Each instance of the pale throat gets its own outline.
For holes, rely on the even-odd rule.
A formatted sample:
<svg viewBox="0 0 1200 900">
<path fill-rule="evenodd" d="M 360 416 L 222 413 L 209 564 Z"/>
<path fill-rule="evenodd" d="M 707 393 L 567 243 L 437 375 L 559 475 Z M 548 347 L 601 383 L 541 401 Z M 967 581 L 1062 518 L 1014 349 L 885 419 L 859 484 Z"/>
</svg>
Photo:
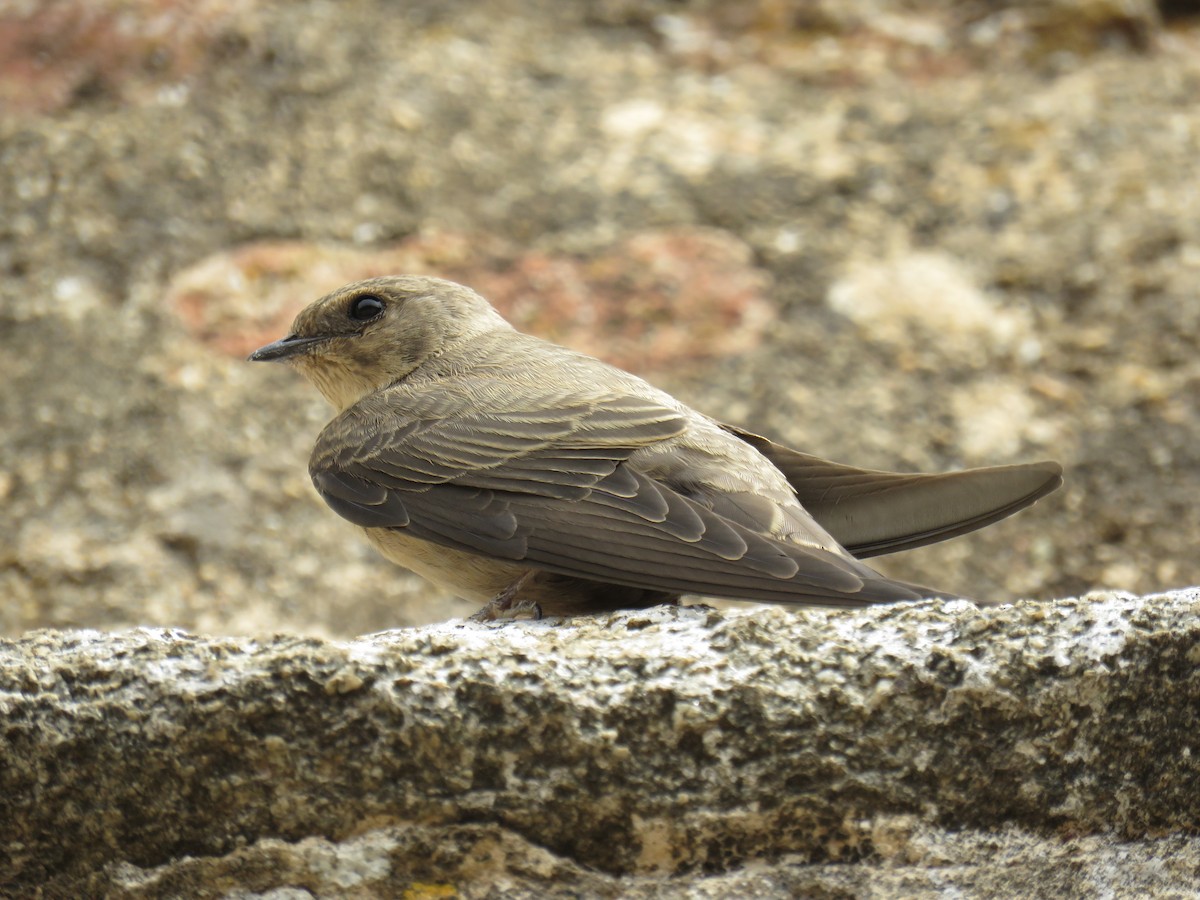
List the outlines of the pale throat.
<svg viewBox="0 0 1200 900">
<path fill-rule="evenodd" d="M 368 373 L 337 360 L 326 358 L 319 362 L 306 360 L 299 365 L 300 371 L 339 412 L 343 411 L 356 403 L 365 396 L 386 385 L 388 379 L 382 379 L 369 377 L 372 373 Z"/>
</svg>

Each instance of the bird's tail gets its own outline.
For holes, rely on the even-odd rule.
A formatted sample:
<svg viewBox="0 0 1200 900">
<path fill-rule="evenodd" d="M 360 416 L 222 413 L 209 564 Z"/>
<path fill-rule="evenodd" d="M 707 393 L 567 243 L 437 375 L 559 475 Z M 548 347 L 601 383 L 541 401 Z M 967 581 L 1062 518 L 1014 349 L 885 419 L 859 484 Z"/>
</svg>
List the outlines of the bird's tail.
<svg viewBox="0 0 1200 900">
<path fill-rule="evenodd" d="M 1027 507 L 1062 485 L 1062 467 L 1056 462 L 1046 461 L 933 474 L 906 474 L 864 469 L 836 463 L 791 449 L 751 433 L 725 425 L 729 431 L 751 444 L 780 470 L 790 482 L 801 504 L 844 548 L 859 559 L 925 546 L 981 528 Z"/>
</svg>

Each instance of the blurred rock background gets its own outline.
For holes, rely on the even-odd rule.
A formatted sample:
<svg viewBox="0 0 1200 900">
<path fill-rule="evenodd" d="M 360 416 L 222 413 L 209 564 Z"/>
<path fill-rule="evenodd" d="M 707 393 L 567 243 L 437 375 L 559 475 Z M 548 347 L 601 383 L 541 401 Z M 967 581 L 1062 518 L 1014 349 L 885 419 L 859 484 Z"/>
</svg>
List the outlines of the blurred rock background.
<svg viewBox="0 0 1200 900">
<path fill-rule="evenodd" d="M 469 613 L 384 562 L 316 499 L 305 474 L 308 451 L 330 410 L 293 372 L 242 362 L 248 349 L 283 334 L 297 309 L 346 280 L 399 270 L 440 274 L 476 286 L 521 326 L 631 367 L 700 408 L 807 450 L 864 466 L 931 470 L 1050 457 L 1065 463 L 1067 488 L 1017 518 L 948 544 L 881 561 L 891 574 L 990 599 L 1067 597 L 1098 586 L 1146 592 L 1200 581 L 1200 2 L 1119 0 L 853 0 L 499 2 L 60 0 L 0 4 L 0 634 L 47 626 L 167 625 L 227 634 L 293 633 L 344 636 Z"/>
</svg>

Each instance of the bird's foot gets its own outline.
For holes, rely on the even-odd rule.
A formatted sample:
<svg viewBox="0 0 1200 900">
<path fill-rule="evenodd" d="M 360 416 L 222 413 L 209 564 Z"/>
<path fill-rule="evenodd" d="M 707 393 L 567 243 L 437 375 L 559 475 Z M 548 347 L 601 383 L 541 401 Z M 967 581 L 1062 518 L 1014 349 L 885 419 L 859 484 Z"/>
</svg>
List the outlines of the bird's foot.
<svg viewBox="0 0 1200 900">
<path fill-rule="evenodd" d="M 501 619 L 510 620 L 526 616 L 534 620 L 542 619 L 542 610 L 537 602 L 528 598 L 518 598 L 518 594 L 536 572 L 531 569 L 515 580 L 470 617 L 471 622 L 487 622 Z"/>
</svg>

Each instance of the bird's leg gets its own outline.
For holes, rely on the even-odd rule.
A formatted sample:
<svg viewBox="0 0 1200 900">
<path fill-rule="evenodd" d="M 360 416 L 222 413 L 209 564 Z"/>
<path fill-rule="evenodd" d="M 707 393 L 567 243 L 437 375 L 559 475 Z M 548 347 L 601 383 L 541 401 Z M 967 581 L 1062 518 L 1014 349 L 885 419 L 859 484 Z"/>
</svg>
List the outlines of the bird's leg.
<svg viewBox="0 0 1200 900">
<path fill-rule="evenodd" d="M 518 595 L 531 578 L 537 574 L 537 570 L 531 569 L 522 574 L 501 591 L 469 619 L 475 622 L 485 622 L 500 619 L 514 619 L 524 614 L 529 614 L 532 619 L 537 620 L 542 618 L 542 610 L 537 602 L 527 598 L 518 600 Z"/>
</svg>

